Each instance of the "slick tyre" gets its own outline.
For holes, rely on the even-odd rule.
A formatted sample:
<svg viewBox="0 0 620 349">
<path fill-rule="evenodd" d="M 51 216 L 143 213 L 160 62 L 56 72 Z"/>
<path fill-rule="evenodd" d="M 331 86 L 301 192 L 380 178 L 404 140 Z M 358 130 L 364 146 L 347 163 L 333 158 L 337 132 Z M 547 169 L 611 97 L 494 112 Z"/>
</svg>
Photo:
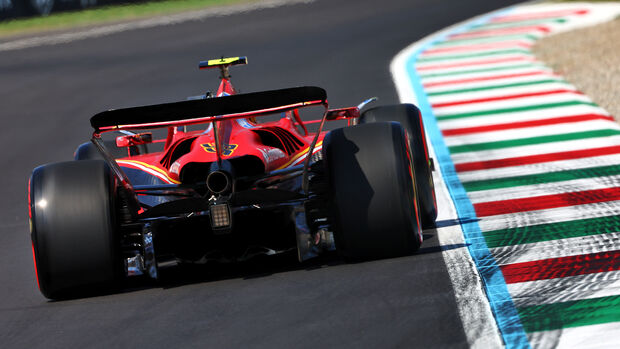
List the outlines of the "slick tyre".
<svg viewBox="0 0 620 349">
<path fill-rule="evenodd" d="M 37 278 L 40 290 L 46 298 L 54 299 L 75 296 L 112 287 L 116 287 L 123 276 L 123 263 L 120 251 L 119 231 L 116 216 L 116 188 L 115 179 L 106 163 L 99 160 L 88 160 L 56 163 L 44 165 L 36 168 L 31 175 L 29 186 L 29 197 L 31 228 L 31 235 Z"/>
<path fill-rule="evenodd" d="M 378 122 L 333 130 L 326 137 L 323 144 L 329 186 L 331 211 L 336 247 L 345 258 L 354 261 L 381 258 L 387 258 L 411 254 L 419 248 L 422 240 L 417 204 L 415 186 L 410 157 L 407 151 L 405 132 L 400 124 L 392 122 Z"/>
<path fill-rule="evenodd" d="M 142 145 L 127 147 L 117 147 L 115 140 L 105 140 L 104 143 L 105 147 L 113 158 L 120 158 L 142 154 L 146 154 L 148 150 L 146 145 Z M 103 157 L 92 142 L 87 142 L 78 146 L 74 153 L 74 160 L 86 160 L 103 159 Z"/>
<path fill-rule="evenodd" d="M 411 104 L 395 104 L 397 105 L 380 106 L 364 111 L 360 119 L 361 124 L 392 121 L 400 123 L 407 133 L 409 141 L 409 146 L 413 155 L 414 171 L 416 182 L 418 198 L 421 212 L 420 214 L 423 228 L 431 228 L 435 226 L 435 221 L 437 217 L 437 207 L 432 173 L 431 162 L 428 152 L 423 123 L 419 109 L 415 106 Z"/>
</svg>

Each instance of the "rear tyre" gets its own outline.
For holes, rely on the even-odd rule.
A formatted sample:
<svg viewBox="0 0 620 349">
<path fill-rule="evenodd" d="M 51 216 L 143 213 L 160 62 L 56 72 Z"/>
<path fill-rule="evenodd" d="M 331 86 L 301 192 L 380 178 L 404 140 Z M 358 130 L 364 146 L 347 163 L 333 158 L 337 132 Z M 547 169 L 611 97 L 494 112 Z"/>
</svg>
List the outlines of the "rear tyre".
<svg viewBox="0 0 620 349">
<path fill-rule="evenodd" d="M 126 147 L 117 147 L 115 140 L 105 140 L 104 143 L 105 147 L 113 158 L 120 158 L 149 153 L 146 145 L 142 145 Z M 74 160 L 86 160 L 103 159 L 101 154 L 92 142 L 86 142 L 78 146 L 74 153 Z"/>
<path fill-rule="evenodd" d="M 422 241 L 417 205 L 415 186 L 409 154 L 407 152 L 405 132 L 399 124 L 383 122 L 342 128 L 331 131 L 326 137 L 323 143 L 326 165 L 326 169 L 331 195 L 330 200 L 336 247 L 345 258 L 355 260 L 396 257 L 413 253 L 419 248 Z"/>
<path fill-rule="evenodd" d="M 92 160 L 55 163 L 41 166 L 34 170 L 30 179 L 29 195 L 31 226 L 31 234 L 37 279 L 40 290 L 46 298 L 54 299 L 91 292 L 102 287 L 116 287 L 123 276 L 124 266 L 120 251 L 120 240 L 116 214 L 116 182 L 108 165 L 102 161 Z"/>
<path fill-rule="evenodd" d="M 392 121 L 400 123 L 407 133 L 409 141 L 409 146 L 413 156 L 414 168 L 414 172 L 416 181 L 418 198 L 420 203 L 420 213 L 423 229 L 431 228 L 435 226 L 435 221 L 437 217 L 437 208 L 431 164 L 431 160 L 429 156 L 428 151 L 421 114 L 418 108 L 412 104 L 398 104 L 394 105 L 381 106 L 370 109 L 364 112 L 360 119 L 360 124 L 368 123 Z"/>
</svg>

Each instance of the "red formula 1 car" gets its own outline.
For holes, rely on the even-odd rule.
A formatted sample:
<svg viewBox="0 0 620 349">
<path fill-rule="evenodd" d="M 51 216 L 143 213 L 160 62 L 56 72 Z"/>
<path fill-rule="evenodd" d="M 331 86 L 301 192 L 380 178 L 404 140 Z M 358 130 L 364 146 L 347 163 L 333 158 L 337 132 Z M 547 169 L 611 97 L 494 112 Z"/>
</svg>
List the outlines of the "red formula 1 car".
<svg viewBox="0 0 620 349">
<path fill-rule="evenodd" d="M 181 102 L 105 111 L 90 118 L 94 131 L 91 141 L 78 147 L 74 161 L 41 165 L 33 171 L 29 184 L 29 208 L 32 244 L 39 288 L 47 298 L 60 298 L 118 284 L 127 276 L 146 275 L 156 279 L 160 268 L 181 263 L 202 263 L 210 261 L 242 261 L 258 254 L 270 254 L 297 249 L 300 261 L 336 248 L 347 259 L 360 260 L 405 255 L 417 251 L 422 241 L 422 228 L 433 226 L 437 214 L 432 175 L 432 161 L 428 155 L 420 111 L 411 104 L 380 106 L 360 111 L 369 100 L 357 107 L 329 109 L 325 90 L 317 87 L 299 87 L 236 95 L 228 73 L 230 66 L 247 63 L 245 56 L 200 62 L 200 68 L 220 68 L 222 81 L 216 95 Z M 330 131 L 323 131 L 324 123 L 344 119 L 348 126 Z M 121 134 L 113 140 L 104 140 L 102 135 L 114 132 Z M 306 121 L 308 112 L 316 114 L 314 120 Z"/>
</svg>

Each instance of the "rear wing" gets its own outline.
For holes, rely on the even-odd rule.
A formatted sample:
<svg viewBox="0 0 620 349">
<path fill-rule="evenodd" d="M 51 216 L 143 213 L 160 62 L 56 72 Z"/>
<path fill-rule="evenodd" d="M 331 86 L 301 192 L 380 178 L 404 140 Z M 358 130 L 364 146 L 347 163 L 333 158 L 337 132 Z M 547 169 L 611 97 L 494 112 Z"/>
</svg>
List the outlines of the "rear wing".
<svg viewBox="0 0 620 349">
<path fill-rule="evenodd" d="M 327 98 L 325 89 L 317 87 L 308 86 L 226 96 L 221 97 L 144 106 L 104 111 L 93 116 L 90 121 L 96 135 L 106 132 L 120 130 L 143 129 L 191 125 L 223 120 L 265 115 L 311 105 L 324 105 L 327 109 Z"/>
<path fill-rule="evenodd" d="M 217 157 L 217 161 L 221 166 L 222 133 L 219 127 L 223 124 L 221 121 L 240 118 L 245 118 L 266 115 L 312 105 L 323 105 L 325 110 L 319 126 L 319 130 L 310 145 L 309 154 L 313 151 L 328 114 L 328 107 L 326 93 L 324 89 L 317 87 L 298 87 L 292 88 L 211 98 L 129 108 L 105 111 L 97 114 L 90 119 L 91 124 L 95 131 L 91 140 L 129 193 L 134 193 L 133 189 L 129 179 L 106 149 L 101 139 L 101 133 L 105 132 L 183 126 L 214 122 L 213 132 Z M 308 180 L 307 171 L 309 164 L 310 156 L 308 156 L 303 166 L 303 187 L 306 192 Z"/>
</svg>

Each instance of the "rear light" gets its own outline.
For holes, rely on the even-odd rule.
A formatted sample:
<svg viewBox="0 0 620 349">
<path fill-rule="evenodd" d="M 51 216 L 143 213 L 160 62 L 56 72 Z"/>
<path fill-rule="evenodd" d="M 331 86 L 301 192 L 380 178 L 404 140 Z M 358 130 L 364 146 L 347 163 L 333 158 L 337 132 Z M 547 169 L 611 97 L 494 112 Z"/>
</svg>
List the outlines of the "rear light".
<svg viewBox="0 0 620 349">
<path fill-rule="evenodd" d="M 217 229 L 227 228 L 231 225 L 230 212 L 229 206 L 226 204 L 217 204 L 210 207 L 211 219 L 212 228 Z"/>
</svg>

